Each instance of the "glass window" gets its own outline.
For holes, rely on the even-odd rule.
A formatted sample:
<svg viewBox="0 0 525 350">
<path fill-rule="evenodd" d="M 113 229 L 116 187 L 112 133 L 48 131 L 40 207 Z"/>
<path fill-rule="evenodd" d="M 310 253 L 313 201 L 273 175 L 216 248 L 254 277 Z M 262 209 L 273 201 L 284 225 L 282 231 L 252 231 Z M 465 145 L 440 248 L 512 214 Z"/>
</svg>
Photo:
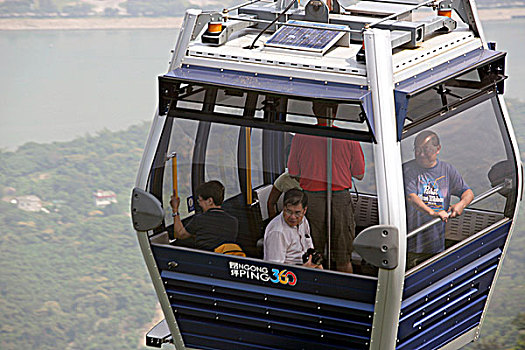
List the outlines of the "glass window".
<svg viewBox="0 0 525 350">
<path fill-rule="evenodd" d="M 186 83 L 181 83 L 178 90 L 178 99 L 176 107 L 179 108 L 191 109 L 198 110 L 202 110 L 206 90 L 203 86 L 184 84 Z"/>
<path fill-rule="evenodd" d="M 453 106 L 463 102 L 466 98 L 494 88 L 494 84 L 501 81 L 506 77 L 502 74 L 503 68 L 499 66 L 504 62 L 501 58 L 495 62 L 490 63 L 447 80 L 442 83 L 410 96 L 405 124 L 406 126 L 424 119 L 438 112 L 445 112 Z"/>
<path fill-rule="evenodd" d="M 288 99 L 288 105 L 286 119 L 287 122 L 292 122 L 313 125 L 325 125 L 318 122 L 321 117 L 325 120 L 330 120 L 332 124 L 349 129 L 367 130 L 367 126 L 359 104 L 349 104 L 325 101 L 310 101 L 294 99 Z"/>
<path fill-rule="evenodd" d="M 268 93 L 230 88 L 191 84 L 164 79 L 161 83 L 161 111 L 168 107 L 170 116 L 194 119 L 207 120 L 212 116 L 222 119 L 222 122 L 250 127 L 257 125 L 264 128 L 287 130 L 293 132 L 303 124 L 307 127 L 318 125 L 317 120 L 320 113 L 325 114 L 324 110 L 331 111 L 324 118 L 330 120 L 332 124 L 340 128 L 356 132 L 360 140 L 372 141 L 373 137 L 370 130 L 360 101 L 316 100 L 313 107 L 311 99 L 305 100 L 298 98 Z M 205 111 L 207 114 L 195 114 L 194 111 Z"/>
<path fill-rule="evenodd" d="M 205 169 L 205 181 L 220 180 L 225 187 L 225 199 L 232 197 L 240 193 L 238 169 L 238 157 L 237 153 L 240 127 L 215 123 L 212 123 L 210 131 L 206 150 Z"/>
<path fill-rule="evenodd" d="M 264 170 L 262 153 L 263 151 L 263 134 L 262 129 L 256 129 L 254 128 L 250 130 L 251 132 L 251 142 L 250 146 L 251 150 L 251 168 L 252 188 L 254 189 L 259 187 L 264 184 L 263 172 Z"/>
<path fill-rule="evenodd" d="M 194 203 L 191 198 L 192 194 L 191 182 L 192 168 L 192 161 L 194 150 L 195 140 L 198 126 L 198 122 L 189 120 L 179 119 L 172 120 L 171 118 L 167 120 L 167 124 L 173 123 L 171 130 L 171 135 L 167 149 L 163 180 L 163 206 L 165 210 L 166 226 L 173 223 L 169 202 L 173 191 L 173 161 L 172 154 L 176 152 L 176 156 L 178 193 L 181 203 L 179 210 L 182 218 L 188 217 L 191 213 L 189 210 L 188 201 L 190 206 Z"/>
<path fill-rule="evenodd" d="M 177 153 L 177 167 L 181 217 L 185 226 L 196 212 L 189 210 L 200 205 L 192 200 L 192 187 L 202 181 L 219 180 L 225 187 L 225 199 L 222 206 L 226 213 L 236 218 L 238 222 L 237 242 L 248 256 L 288 264 L 303 264 L 302 256 L 310 246 L 314 248 L 323 256 L 325 270 L 351 271 L 365 265 L 352 248 L 353 237 L 366 227 L 378 223 L 377 201 L 372 144 L 336 137 L 344 134 L 346 128 L 357 122 L 366 125 L 361 118 L 359 106 L 294 99 L 243 92 L 222 90 L 217 88 L 217 102 L 212 111 L 219 113 L 217 121 L 181 119 L 186 118 L 198 118 L 198 113 L 177 109 L 167 118 L 174 123 L 168 137 L 166 154 Z M 277 117 L 284 111 L 288 121 L 322 126 L 325 136 L 311 135 L 315 129 L 280 130 L 259 128 L 257 123 L 250 127 L 225 123 L 224 117 L 243 118 L 251 113 L 252 121 L 257 117 L 257 112 L 263 113 L 262 118 L 280 123 Z M 309 226 L 301 241 L 289 236 L 294 247 L 277 247 L 269 243 L 264 244 L 265 229 L 281 211 L 290 234 L 299 223 Z M 290 208 L 271 204 L 288 190 L 294 188 L 302 189 L 308 198 L 305 216 L 290 214 L 295 221 L 286 221 L 284 214 Z M 163 204 L 168 210 L 172 187 L 171 159 L 163 167 Z M 179 104 L 198 103 L 205 94 L 194 87 L 183 91 L 188 97 Z M 280 249 L 292 255 L 283 260 L 276 260 L 274 253 Z M 172 215 L 166 215 L 165 226 L 173 224 Z M 274 189 L 279 192 L 276 199 L 268 195 Z M 249 175 L 252 179 L 247 189 L 245 183 Z M 275 208 L 273 215 L 268 212 L 269 206 Z M 243 102 L 252 109 L 242 109 Z M 250 201 L 249 194 L 254 194 Z"/>
<path fill-rule="evenodd" d="M 516 178 L 514 162 L 510 148 L 507 134 L 501 120 L 498 100 L 494 97 L 470 108 L 402 140 L 402 150 L 405 190 L 407 201 L 407 221 L 409 234 L 427 222 L 436 217 L 436 213 L 445 213 L 453 207 L 469 202 L 468 191 L 477 197 L 487 192 L 507 179 L 515 184 Z M 496 222 L 512 214 L 515 190 L 508 189 L 494 194 L 478 202 L 474 200 L 458 217 L 448 219 L 446 224 L 440 222 L 410 238 L 408 243 L 409 253 L 420 254 L 421 261 L 481 231 Z M 423 202 L 424 206 L 418 203 L 417 197 Z"/>
</svg>

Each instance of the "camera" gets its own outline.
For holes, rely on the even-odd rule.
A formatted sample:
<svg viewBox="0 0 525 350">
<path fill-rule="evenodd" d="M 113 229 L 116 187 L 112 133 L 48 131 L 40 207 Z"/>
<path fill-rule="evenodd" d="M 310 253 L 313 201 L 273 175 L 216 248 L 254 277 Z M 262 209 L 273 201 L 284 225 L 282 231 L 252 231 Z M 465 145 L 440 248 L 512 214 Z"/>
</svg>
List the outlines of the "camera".
<svg viewBox="0 0 525 350">
<path fill-rule="evenodd" d="M 314 249 L 313 248 L 309 248 L 302 256 L 303 263 L 306 263 L 308 260 L 310 255 L 312 256 L 312 260 L 311 260 L 313 264 L 318 265 L 322 264 L 323 260 L 322 254 Z"/>
</svg>

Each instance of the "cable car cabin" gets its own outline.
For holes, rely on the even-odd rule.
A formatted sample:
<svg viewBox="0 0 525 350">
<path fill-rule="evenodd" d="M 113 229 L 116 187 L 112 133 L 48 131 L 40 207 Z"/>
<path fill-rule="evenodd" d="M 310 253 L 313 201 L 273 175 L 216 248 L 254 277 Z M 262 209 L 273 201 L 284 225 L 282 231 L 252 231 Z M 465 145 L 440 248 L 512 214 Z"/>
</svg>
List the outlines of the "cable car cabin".
<svg viewBox="0 0 525 350">
<path fill-rule="evenodd" d="M 505 77 L 505 54 L 485 42 L 474 4 L 469 1 L 385 2 L 362 1 L 352 5 L 342 2 L 313 0 L 299 3 L 280 0 L 276 2 L 250 2 L 222 12 L 187 11 L 168 73 L 159 77 L 159 108 L 152 125 L 132 197 L 132 214 L 134 227 L 165 318 L 145 336 L 147 345 L 159 347 L 170 341 L 178 349 L 455 349 L 477 339 L 516 218 L 522 190 L 522 167 L 516 142 L 502 96 Z M 274 221 L 294 216 L 301 225 L 309 225 L 314 247 L 323 258 L 323 269 L 273 261 L 263 238 L 274 211 L 284 210 L 273 184 L 282 176 L 308 196 L 305 218 L 287 208 Z M 215 179 L 224 186 L 223 210 L 236 219 L 237 225 L 208 223 L 209 235 L 222 232 L 232 236 L 233 248 L 203 246 L 193 220 L 202 219 L 209 203 L 197 190 L 201 184 Z M 171 194 L 180 199 L 179 213 L 172 217 Z M 182 240 L 178 230 L 184 224 L 191 236 Z M 287 224 L 302 235 L 299 226 Z"/>
</svg>

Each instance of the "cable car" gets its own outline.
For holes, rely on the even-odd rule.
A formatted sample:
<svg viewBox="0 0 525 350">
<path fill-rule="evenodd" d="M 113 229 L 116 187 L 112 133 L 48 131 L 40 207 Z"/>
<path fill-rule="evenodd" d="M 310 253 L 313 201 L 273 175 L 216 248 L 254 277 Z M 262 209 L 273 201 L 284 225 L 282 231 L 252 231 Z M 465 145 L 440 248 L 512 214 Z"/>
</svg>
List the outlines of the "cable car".
<svg viewBox="0 0 525 350">
<path fill-rule="evenodd" d="M 146 344 L 155 348 L 171 342 L 178 349 L 456 349 L 478 338 L 517 216 L 523 185 L 523 171 L 516 140 L 504 101 L 505 55 L 485 40 L 474 3 L 468 0 L 414 2 L 409 0 L 348 2 L 344 0 L 274 1 L 253 0 L 220 12 L 187 10 L 167 73 L 158 78 L 158 107 L 145 148 L 131 200 L 132 222 L 165 319 L 146 334 Z M 318 140 L 304 146 L 321 153 L 313 165 L 319 170 L 319 178 L 296 177 L 324 183 L 327 244 L 321 249 L 326 262 L 322 270 L 264 260 L 263 231 L 269 220 L 267 198 L 275 180 L 289 169 L 295 143 L 302 137 Z M 199 249 L 172 236 L 170 229 L 174 221 L 169 199 L 174 191 L 180 199 L 180 220 L 187 225 L 200 211 L 195 190 L 202 182 L 218 179 L 225 187 L 223 209 L 238 220 L 236 242 L 246 257 Z M 413 225 L 409 166 L 423 155 L 434 156 L 434 164 L 448 164 L 465 189 L 460 192 L 435 187 L 445 175 L 423 184 L 424 192 L 417 197 L 441 206 L 442 215 Z M 338 246 L 330 234 L 335 224 L 336 192 L 349 194 L 355 232 L 351 256 L 353 273 L 337 272 L 330 247 Z M 363 153 L 364 173 L 344 189 L 336 191 L 336 168 L 343 162 L 336 148 L 342 143 L 355 142 Z M 414 242 L 436 227 L 441 234 L 428 240 L 442 246 L 413 263 L 408 261 Z M 439 136 L 438 143 L 425 150 L 418 138 L 426 132 Z M 465 190 L 472 194 L 464 209 L 446 212 L 462 203 Z M 325 105 L 322 124 L 314 104 Z"/>
</svg>

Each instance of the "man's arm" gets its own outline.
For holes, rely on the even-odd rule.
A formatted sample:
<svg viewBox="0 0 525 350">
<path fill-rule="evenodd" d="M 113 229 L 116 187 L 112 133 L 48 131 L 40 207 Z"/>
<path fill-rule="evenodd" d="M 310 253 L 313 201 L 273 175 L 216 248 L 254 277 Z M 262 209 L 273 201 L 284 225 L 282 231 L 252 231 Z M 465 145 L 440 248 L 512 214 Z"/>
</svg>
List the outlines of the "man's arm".
<svg viewBox="0 0 525 350">
<path fill-rule="evenodd" d="M 268 198 L 267 205 L 268 214 L 270 219 L 271 219 L 277 215 L 277 203 L 282 193 L 282 192 L 278 190 L 275 186 L 272 186 L 272 188 Z"/>
<path fill-rule="evenodd" d="M 424 213 L 432 217 L 439 217 L 442 221 L 447 222 L 449 215 L 445 210 L 437 211 L 437 212 L 433 210 L 425 204 L 421 198 L 414 193 L 411 193 L 407 195 L 407 201 L 419 211 Z"/>
<path fill-rule="evenodd" d="M 461 196 L 461 200 L 457 203 L 450 206 L 449 211 L 451 212 L 450 217 L 452 218 L 461 215 L 464 209 L 471 203 L 474 198 L 474 194 L 472 190 L 470 189 L 466 189 Z"/>
<path fill-rule="evenodd" d="M 364 154 L 361 147 L 360 143 L 355 141 L 351 141 L 352 148 L 351 149 L 351 167 L 352 177 L 358 180 L 362 180 L 364 178 L 365 170 L 365 163 Z"/>
<path fill-rule="evenodd" d="M 174 230 L 174 237 L 179 239 L 183 239 L 190 238 L 192 235 L 187 231 L 182 223 L 180 216 L 178 213 L 178 211 L 180 203 L 180 198 L 175 196 L 175 194 L 174 193 L 171 197 L 170 201 L 170 205 L 172 208 L 172 212 L 177 215 L 174 216 L 174 222 L 173 226 Z"/>
</svg>

